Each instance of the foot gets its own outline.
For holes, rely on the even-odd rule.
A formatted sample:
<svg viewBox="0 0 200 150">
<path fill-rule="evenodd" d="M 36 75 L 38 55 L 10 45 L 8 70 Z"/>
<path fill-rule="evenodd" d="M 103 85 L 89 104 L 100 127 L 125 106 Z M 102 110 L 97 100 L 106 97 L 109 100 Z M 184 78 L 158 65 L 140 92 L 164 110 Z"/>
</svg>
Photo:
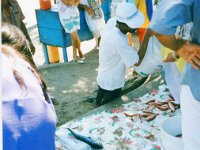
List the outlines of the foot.
<svg viewBox="0 0 200 150">
<path fill-rule="evenodd" d="M 83 61 L 85 60 L 85 57 L 83 57 L 81 58 L 79 59 Z"/>
<path fill-rule="evenodd" d="M 133 76 L 135 77 L 139 75 L 138 74 L 135 70 L 133 70 L 132 75 Z"/>
<path fill-rule="evenodd" d="M 84 61 L 80 59 L 79 60 L 75 60 L 75 62 L 78 62 L 80 64 L 84 64 Z"/>
<path fill-rule="evenodd" d="M 92 50 L 98 50 L 99 48 L 100 47 L 96 45 Z"/>
</svg>

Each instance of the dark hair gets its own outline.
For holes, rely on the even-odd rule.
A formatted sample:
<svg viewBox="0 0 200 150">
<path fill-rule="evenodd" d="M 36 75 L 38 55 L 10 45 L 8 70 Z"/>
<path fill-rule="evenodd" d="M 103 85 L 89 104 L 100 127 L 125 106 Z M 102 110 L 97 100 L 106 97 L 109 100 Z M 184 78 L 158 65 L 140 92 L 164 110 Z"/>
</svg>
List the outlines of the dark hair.
<svg viewBox="0 0 200 150">
<path fill-rule="evenodd" d="M 138 29 L 135 29 L 130 27 L 125 23 L 121 22 L 117 20 L 116 23 L 116 25 L 120 30 L 122 32 L 125 34 L 128 32 L 133 33 Z"/>
<path fill-rule="evenodd" d="M 116 20 L 117 24 L 129 27 L 126 23 L 121 22 L 117 20 L 117 22 Z"/>
</svg>

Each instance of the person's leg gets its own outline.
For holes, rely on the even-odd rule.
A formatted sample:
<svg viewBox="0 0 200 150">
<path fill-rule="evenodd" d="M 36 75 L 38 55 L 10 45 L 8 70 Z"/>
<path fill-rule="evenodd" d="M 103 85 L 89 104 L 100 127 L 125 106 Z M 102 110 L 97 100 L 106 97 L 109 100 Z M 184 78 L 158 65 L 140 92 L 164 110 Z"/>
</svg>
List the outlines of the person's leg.
<svg viewBox="0 0 200 150">
<path fill-rule="evenodd" d="M 76 31 L 71 33 L 70 33 L 72 45 L 73 51 L 73 60 L 78 60 L 76 48 Z"/>
<path fill-rule="evenodd" d="M 105 92 L 105 96 L 103 98 L 101 102 L 101 105 L 105 104 L 121 96 L 121 88 L 111 91 L 107 91 Z"/>
<path fill-rule="evenodd" d="M 81 47 L 81 43 L 77 32 L 75 32 L 75 39 L 76 47 L 78 51 L 80 59 L 81 58 L 83 58 L 84 57 L 82 52 L 80 48 Z"/>
<path fill-rule="evenodd" d="M 99 106 L 101 105 L 101 102 L 104 96 L 105 96 L 106 90 L 103 89 L 99 86 L 98 85 L 99 89 L 97 95 L 96 101 L 96 105 Z"/>
<path fill-rule="evenodd" d="M 100 36 L 98 39 L 98 45 L 97 45 L 99 48 L 101 38 Z"/>
<path fill-rule="evenodd" d="M 92 31 L 93 35 L 95 39 L 96 44 L 94 48 L 94 49 L 98 49 L 99 47 L 101 37 L 100 34 L 101 30 L 94 30 L 96 31 Z"/>
<path fill-rule="evenodd" d="M 95 47 L 92 49 L 97 49 L 98 47 L 98 38 L 97 37 L 93 37 L 95 38 Z"/>
</svg>

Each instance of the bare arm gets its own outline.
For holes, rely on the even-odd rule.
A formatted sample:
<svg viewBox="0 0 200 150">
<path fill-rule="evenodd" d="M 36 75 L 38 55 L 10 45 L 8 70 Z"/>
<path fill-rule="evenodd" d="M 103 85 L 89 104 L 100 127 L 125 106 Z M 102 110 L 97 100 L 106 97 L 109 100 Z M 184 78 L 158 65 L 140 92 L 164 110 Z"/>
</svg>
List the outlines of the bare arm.
<svg viewBox="0 0 200 150">
<path fill-rule="evenodd" d="M 150 38 L 152 34 L 152 30 L 151 29 L 147 29 L 147 31 L 146 32 L 143 40 L 140 48 L 138 51 L 139 58 L 139 62 L 134 66 L 139 66 L 141 63 L 145 55 L 147 49 L 149 38 Z"/>
<path fill-rule="evenodd" d="M 92 15 L 94 13 L 92 9 L 86 5 L 80 4 L 77 6 L 80 8 L 82 8 L 87 11 L 89 15 Z"/>
<path fill-rule="evenodd" d="M 178 38 L 174 35 L 170 36 L 171 35 L 165 35 L 159 34 L 155 32 L 153 32 L 153 33 L 162 44 L 167 47 L 175 51 L 181 57 L 190 63 L 193 67 L 193 68 L 198 69 L 200 68 L 200 45 L 195 44 L 185 40 Z"/>
</svg>

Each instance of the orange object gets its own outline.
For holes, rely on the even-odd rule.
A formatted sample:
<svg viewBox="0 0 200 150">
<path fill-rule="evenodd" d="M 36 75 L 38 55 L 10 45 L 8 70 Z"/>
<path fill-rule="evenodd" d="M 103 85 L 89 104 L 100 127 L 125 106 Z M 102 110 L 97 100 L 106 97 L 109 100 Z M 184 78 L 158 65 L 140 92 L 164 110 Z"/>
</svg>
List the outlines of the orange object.
<svg viewBox="0 0 200 150">
<path fill-rule="evenodd" d="M 138 27 L 137 32 L 139 38 L 139 42 L 142 43 L 146 30 L 146 28 L 139 28 Z"/>
<path fill-rule="evenodd" d="M 48 10 L 51 9 L 51 0 L 40 0 L 40 9 L 44 10 Z"/>
<path fill-rule="evenodd" d="M 48 54 L 49 58 L 49 62 L 52 63 L 56 63 L 60 62 L 60 57 L 58 47 L 51 46 L 47 46 Z"/>
</svg>

